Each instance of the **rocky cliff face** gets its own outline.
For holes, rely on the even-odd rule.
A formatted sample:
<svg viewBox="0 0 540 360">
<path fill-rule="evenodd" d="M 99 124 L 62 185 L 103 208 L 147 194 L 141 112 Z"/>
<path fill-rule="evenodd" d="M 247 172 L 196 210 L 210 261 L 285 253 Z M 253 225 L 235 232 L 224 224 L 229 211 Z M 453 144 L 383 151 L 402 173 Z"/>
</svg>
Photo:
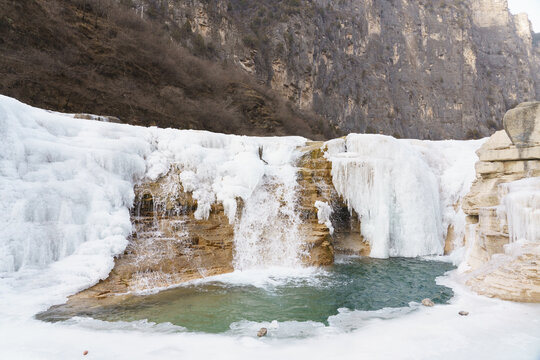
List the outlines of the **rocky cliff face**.
<svg viewBox="0 0 540 360">
<path fill-rule="evenodd" d="M 538 225 L 539 198 L 540 184 L 537 179 L 526 179 L 540 176 L 540 103 L 522 105 L 508 112 L 504 119 L 506 131 L 498 131 L 486 142 L 478 152 L 480 160 L 476 165 L 477 178 L 462 205 L 467 217 L 469 229 L 466 235 L 466 240 L 469 251 L 467 262 L 468 266 L 467 283 L 478 293 L 513 301 L 540 302 L 540 237 L 534 230 Z"/>
<path fill-rule="evenodd" d="M 193 36 L 186 36 L 194 41 L 190 51 L 170 37 L 173 32 L 162 29 L 162 24 L 140 15 L 126 6 L 127 1 L 105 0 L 26 0 L 22 1 L 0 0 L 0 93 L 41 108 L 65 112 L 80 112 L 114 116 L 124 123 L 136 125 L 208 130 L 216 132 L 250 135 L 300 135 L 314 139 L 332 137 L 334 133 L 321 118 L 312 112 L 301 111 L 266 86 L 257 83 L 256 79 L 232 64 L 222 64 L 206 57 L 213 52 Z"/>
<path fill-rule="evenodd" d="M 525 15 L 510 15 L 506 0 L 415 1 L 405 0 L 352 0 L 334 1 L 322 0 L 252 1 L 240 0 L 218 1 L 132 0 L 131 4 L 140 15 L 160 18 L 170 30 L 173 37 L 195 49 L 203 49 L 208 56 L 235 64 L 304 109 L 311 109 L 323 116 L 343 133 L 353 132 L 384 133 L 397 136 L 430 139 L 453 138 L 469 138 L 489 135 L 496 129 L 502 128 L 500 120 L 505 111 L 522 101 L 533 100 L 540 95 L 540 46 L 533 38 L 530 23 Z"/>
</svg>

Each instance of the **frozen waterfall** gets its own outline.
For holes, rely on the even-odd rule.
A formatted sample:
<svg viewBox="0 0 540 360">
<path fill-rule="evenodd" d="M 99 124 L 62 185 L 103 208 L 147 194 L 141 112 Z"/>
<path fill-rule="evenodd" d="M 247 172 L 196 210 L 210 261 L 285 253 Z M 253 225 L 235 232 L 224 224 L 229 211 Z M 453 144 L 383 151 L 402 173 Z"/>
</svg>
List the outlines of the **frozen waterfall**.
<svg viewBox="0 0 540 360">
<path fill-rule="evenodd" d="M 521 241 L 526 242 L 540 242 L 540 227 L 537 225 L 540 224 L 540 178 L 537 177 L 533 178 L 528 178 L 512 182 L 499 185 L 500 194 L 502 198 L 497 210 L 498 215 L 501 220 L 501 225 L 508 225 L 509 238 L 511 242 Z"/>
<path fill-rule="evenodd" d="M 133 187 L 138 181 L 153 180 L 167 174 L 172 165 L 181 171 L 180 181 L 184 190 L 191 192 L 197 203 L 195 218 L 207 219 L 212 203 L 222 203 L 230 223 L 235 224 L 236 255 L 235 262 L 238 268 L 278 265 L 293 266 L 298 265 L 300 237 L 298 233 L 298 215 L 295 211 L 297 192 L 295 161 L 298 155 L 296 149 L 307 141 L 299 137 L 262 138 L 219 134 L 200 131 L 147 128 L 75 118 L 71 115 L 51 112 L 31 107 L 8 97 L 0 96 L 0 186 L 2 193 L 0 204 L 0 270 L 3 274 L 32 273 L 55 280 L 55 286 L 65 285 L 67 294 L 105 278 L 113 266 L 113 257 L 124 251 L 132 229 L 129 211 L 134 199 Z M 245 204 L 242 212 L 236 211 L 239 199 Z M 177 191 L 179 186 L 173 186 L 170 191 Z"/>
<path fill-rule="evenodd" d="M 351 134 L 345 138 L 332 140 L 326 143 L 327 157 L 332 163 L 333 184 L 338 192 L 346 201 L 349 207 L 357 213 L 361 222 L 361 232 L 371 245 L 371 256 L 381 258 L 392 256 L 412 257 L 433 254 L 442 254 L 448 226 L 452 225 L 459 232 L 463 232 L 463 214 L 459 208 L 459 201 L 467 192 L 474 178 L 474 164 L 477 159 L 474 151 L 481 145 L 481 141 L 445 141 L 437 142 L 410 140 L 399 140 L 388 136 Z"/>
<path fill-rule="evenodd" d="M 30 304 L 27 311 L 34 311 L 55 302 L 106 277 L 114 265 L 114 257 L 124 251 L 132 230 L 129 211 L 134 199 L 133 186 L 141 181 L 153 181 L 167 174 L 172 167 L 179 170 L 179 180 L 184 191 L 191 192 L 198 205 L 194 216 L 200 220 L 208 217 L 212 204 L 222 203 L 229 222 L 234 225 L 235 268 L 243 270 L 276 266 L 298 267 L 302 256 L 302 237 L 297 202 L 300 196 L 296 163 L 306 139 L 299 137 L 252 137 L 218 134 L 202 131 L 147 128 L 90 120 L 76 119 L 73 115 L 56 113 L 30 107 L 8 97 L 0 96 L 0 185 L 2 192 L 0 203 L 0 289 L 4 294 L 12 293 Z M 481 142 L 397 140 L 386 136 L 354 135 L 326 142 L 327 156 L 331 161 L 334 186 L 361 219 L 362 234 L 370 241 L 373 257 L 412 256 L 442 253 L 446 231 L 451 224 L 459 234 L 463 217 L 456 205 L 469 188 L 474 176 L 475 151 Z M 331 205 L 317 201 L 319 220 L 331 227 Z M 0 311 L 10 312 L 10 306 L 6 305 Z M 179 186 L 172 186 L 170 191 L 179 191 Z"/>
</svg>

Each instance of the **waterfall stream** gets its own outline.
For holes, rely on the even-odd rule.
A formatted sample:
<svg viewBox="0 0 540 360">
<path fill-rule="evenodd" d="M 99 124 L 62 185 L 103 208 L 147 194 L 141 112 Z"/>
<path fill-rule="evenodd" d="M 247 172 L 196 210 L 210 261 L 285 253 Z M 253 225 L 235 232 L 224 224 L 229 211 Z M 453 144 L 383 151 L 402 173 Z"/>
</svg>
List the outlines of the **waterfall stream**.
<svg viewBox="0 0 540 360">
<path fill-rule="evenodd" d="M 296 168 L 291 164 L 277 166 L 267 166 L 263 181 L 246 201 L 241 216 L 236 225 L 234 238 L 235 248 L 234 267 L 238 270 L 276 266 L 295 267 L 300 265 L 300 261 L 302 241 L 302 235 L 299 231 L 300 218 L 296 209 L 298 198 L 298 185 L 296 179 Z"/>
</svg>

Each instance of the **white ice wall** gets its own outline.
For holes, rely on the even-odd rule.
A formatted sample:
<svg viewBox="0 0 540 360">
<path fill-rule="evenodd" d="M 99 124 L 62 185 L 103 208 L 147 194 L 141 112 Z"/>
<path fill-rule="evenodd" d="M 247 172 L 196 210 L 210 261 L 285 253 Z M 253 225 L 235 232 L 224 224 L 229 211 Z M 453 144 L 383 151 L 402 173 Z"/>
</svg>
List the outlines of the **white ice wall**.
<svg viewBox="0 0 540 360">
<path fill-rule="evenodd" d="M 362 235 L 371 243 L 371 257 L 405 256 L 410 257 L 432 254 L 442 254 L 447 230 L 450 223 L 461 232 L 463 214 L 456 205 L 467 192 L 474 178 L 474 162 L 478 159 L 474 151 L 481 145 L 481 141 L 472 142 L 452 141 L 435 142 L 411 140 L 398 140 L 388 136 L 351 134 L 345 138 L 332 140 L 325 144 L 327 151 L 326 156 L 332 163 L 332 175 L 334 185 L 339 194 L 343 196 L 347 203 L 360 217 Z"/>
<path fill-rule="evenodd" d="M 528 178 L 512 182 L 499 185 L 499 189 L 502 196 L 501 203 L 498 208 L 498 215 L 502 220 L 502 224 L 507 224 L 509 236 L 511 242 L 540 242 L 540 178 L 536 177 L 532 178 Z"/>
</svg>

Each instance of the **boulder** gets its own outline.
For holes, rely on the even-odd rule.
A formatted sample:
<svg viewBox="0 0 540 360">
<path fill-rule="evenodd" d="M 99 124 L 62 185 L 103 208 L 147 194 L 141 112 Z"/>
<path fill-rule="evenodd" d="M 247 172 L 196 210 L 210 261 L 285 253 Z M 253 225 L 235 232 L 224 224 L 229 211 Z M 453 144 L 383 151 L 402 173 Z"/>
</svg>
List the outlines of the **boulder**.
<svg viewBox="0 0 540 360">
<path fill-rule="evenodd" d="M 428 298 L 426 298 L 421 301 L 421 303 L 425 306 L 430 307 L 434 306 L 434 304 L 432 300 Z"/>
<path fill-rule="evenodd" d="M 267 332 L 267 328 L 263 328 L 265 327 L 262 328 L 258 331 L 257 336 L 260 337 L 266 336 Z"/>
<path fill-rule="evenodd" d="M 503 124 L 506 132 L 516 147 L 528 147 L 540 144 L 540 102 L 536 101 L 537 102 L 526 102 L 519 105 L 515 108 L 508 111 L 503 118 Z"/>
</svg>

